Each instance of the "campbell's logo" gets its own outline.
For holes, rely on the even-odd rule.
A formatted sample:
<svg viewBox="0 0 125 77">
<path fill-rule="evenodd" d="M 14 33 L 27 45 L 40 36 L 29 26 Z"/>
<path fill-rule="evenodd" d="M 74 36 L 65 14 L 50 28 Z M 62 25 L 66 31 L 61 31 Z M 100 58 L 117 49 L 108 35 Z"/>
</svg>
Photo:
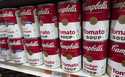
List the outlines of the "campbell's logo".
<svg viewBox="0 0 125 77">
<path fill-rule="evenodd" d="M 38 15 L 45 14 L 50 14 L 49 8 L 44 8 L 46 9 L 42 9 L 38 11 Z"/>
<path fill-rule="evenodd" d="M 124 76 L 125 74 L 125 72 L 121 71 L 119 71 L 113 68 L 113 73 L 117 74 L 117 75 Z M 119 77 L 120 76 L 118 76 L 118 77 Z"/>
<path fill-rule="evenodd" d="M 83 48 L 88 51 L 103 51 L 103 45 L 97 45 L 99 46 L 95 45 L 91 46 L 85 46 L 84 44 Z"/>
<path fill-rule="evenodd" d="M 115 53 L 120 53 L 125 55 L 125 49 L 123 47 L 123 49 L 118 46 L 120 45 L 113 45 L 112 47 L 112 51 L 117 52 Z"/>
<path fill-rule="evenodd" d="M 8 43 L 11 45 L 21 45 L 22 44 L 20 40 L 16 41 L 15 41 Z"/>
<path fill-rule="evenodd" d="M 98 30 L 94 31 L 92 30 L 88 30 L 84 29 L 84 33 L 87 34 L 94 35 L 98 35 L 105 34 L 105 31 L 103 30 Z"/>
<path fill-rule="evenodd" d="M 43 43 L 42 46 L 44 47 L 51 48 L 55 47 L 55 46 L 54 42 L 50 42 L 52 43 Z"/>
<path fill-rule="evenodd" d="M 12 11 L 6 11 L 3 13 L 3 17 L 13 17 L 14 15 Z"/>
<path fill-rule="evenodd" d="M 77 8 L 76 10 L 77 6 L 78 5 L 67 5 L 67 7 L 63 8 L 61 8 L 59 9 L 59 13 L 63 13 L 72 12 L 77 12 Z"/>
<path fill-rule="evenodd" d="M 125 31 L 119 30 L 117 30 L 111 29 L 111 33 L 117 35 L 125 35 Z"/>
<path fill-rule="evenodd" d="M 76 32 L 71 30 L 69 31 L 60 31 L 60 34 L 67 35 L 72 35 L 76 33 Z"/>
<path fill-rule="evenodd" d="M 32 41 L 34 42 L 26 43 L 26 46 L 39 46 L 38 41 Z"/>
<path fill-rule="evenodd" d="M 99 1 L 98 3 L 94 5 L 86 6 L 84 10 L 90 10 L 92 12 L 94 10 L 96 10 L 99 9 L 97 10 L 102 9 L 107 9 L 108 7 L 107 3 L 109 2 L 107 1 L 103 1 L 105 2 Z"/>
<path fill-rule="evenodd" d="M 65 45 L 61 42 L 60 44 L 61 48 L 68 49 L 74 49 L 79 48 L 79 44 L 77 43 L 73 44 L 75 43 L 71 43 L 70 45 Z"/>
<path fill-rule="evenodd" d="M 125 2 L 121 2 L 119 3 L 115 3 L 113 7 L 116 8 L 121 8 L 119 9 L 125 8 Z"/>
<path fill-rule="evenodd" d="M 25 9 L 20 13 L 23 17 L 23 15 L 32 15 L 32 10 L 30 9 Z"/>
</svg>

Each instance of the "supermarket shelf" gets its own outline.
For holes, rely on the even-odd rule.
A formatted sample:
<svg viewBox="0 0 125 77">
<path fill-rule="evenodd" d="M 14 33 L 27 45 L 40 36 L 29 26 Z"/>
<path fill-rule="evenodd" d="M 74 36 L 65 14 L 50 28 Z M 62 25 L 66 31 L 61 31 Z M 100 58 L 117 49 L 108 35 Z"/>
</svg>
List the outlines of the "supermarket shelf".
<svg viewBox="0 0 125 77">
<path fill-rule="evenodd" d="M 2 68 L 11 70 L 20 72 L 33 75 L 38 76 L 43 76 L 42 71 L 41 69 L 30 67 L 25 66 L 21 65 L 16 65 L 12 63 L 10 63 L 0 62 L 0 67 Z"/>
<path fill-rule="evenodd" d="M 63 0 L 0 0 L 0 8 L 6 8 L 10 7 L 8 8 L 12 7 L 16 7 L 28 5 L 34 5 L 43 3 L 54 2 L 58 2 Z"/>
<path fill-rule="evenodd" d="M 46 67 L 47 66 L 41 65 L 43 66 L 32 66 L 28 64 L 20 65 L 15 64 L 12 62 L 6 63 L 8 62 L 4 62 L 0 60 L 0 67 L 3 68 L 16 71 L 25 73 L 37 76 L 43 76 L 44 74 L 43 75 L 42 71 L 47 70 L 55 72 L 65 73 L 79 76 L 84 77 L 93 77 L 95 76 L 90 76 L 85 73 L 81 71 L 76 73 L 68 73 L 59 68 L 55 69 L 51 69 Z M 108 77 L 108 75 L 103 75 L 105 76 L 101 76 L 104 77 Z"/>
</svg>

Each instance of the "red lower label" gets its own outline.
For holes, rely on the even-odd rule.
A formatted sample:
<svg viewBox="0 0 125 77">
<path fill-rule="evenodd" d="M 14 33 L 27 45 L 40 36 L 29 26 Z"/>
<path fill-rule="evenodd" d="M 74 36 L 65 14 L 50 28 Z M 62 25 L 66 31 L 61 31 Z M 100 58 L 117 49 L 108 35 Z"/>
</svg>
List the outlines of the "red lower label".
<svg viewBox="0 0 125 77">
<path fill-rule="evenodd" d="M 92 42 L 84 41 L 83 44 L 83 53 L 84 57 L 86 57 L 90 58 L 94 60 L 101 60 L 106 58 L 107 54 L 107 50 L 108 44 L 107 46 L 107 41 L 99 42 Z"/>
<path fill-rule="evenodd" d="M 17 38 L 15 39 L 9 39 L 9 44 L 10 46 L 13 51 L 13 52 L 17 52 L 17 50 L 24 50 L 24 45 L 23 47 L 24 43 L 23 45 L 23 39 L 21 38 Z"/>
<path fill-rule="evenodd" d="M 37 39 L 24 39 L 24 42 L 26 49 L 30 54 L 35 53 L 41 52 L 40 39 L 36 38 Z"/>
<path fill-rule="evenodd" d="M 9 48 L 8 45 L 8 38 L 0 38 L 0 48 L 3 48 L 8 49 Z"/>
<path fill-rule="evenodd" d="M 110 51 L 110 59 L 112 59 L 112 60 L 117 62 L 120 63 L 124 62 L 125 58 L 125 44 L 123 43 L 119 43 L 111 41 L 111 43 L 110 47 L 111 45 L 110 49 L 111 53 Z"/>
<path fill-rule="evenodd" d="M 60 53 L 56 51 L 60 50 L 59 49 L 59 43 L 58 39 L 54 39 L 56 40 L 42 40 L 42 45 L 43 51 L 47 53 L 49 55 L 54 55 Z"/>
<path fill-rule="evenodd" d="M 61 55 L 65 56 L 65 57 L 69 56 L 76 57 L 81 55 L 81 50 L 80 45 L 81 47 L 80 40 L 76 40 L 78 41 L 61 41 L 60 43 L 61 51 Z"/>
</svg>

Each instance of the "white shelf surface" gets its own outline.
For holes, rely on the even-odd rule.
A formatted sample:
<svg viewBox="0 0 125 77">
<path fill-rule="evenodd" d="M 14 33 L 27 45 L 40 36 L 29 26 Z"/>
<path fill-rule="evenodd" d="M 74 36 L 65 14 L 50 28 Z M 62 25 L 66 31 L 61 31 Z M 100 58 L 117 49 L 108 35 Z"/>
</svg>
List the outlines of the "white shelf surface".
<svg viewBox="0 0 125 77">
<path fill-rule="evenodd" d="M 64 73 L 76 75 L 83 77 L 98 77 L 96 76 L 92 76 L 88 75 L 82 71 L 81 71 L 74 73 L 68 73 L 64 71 L 60 68 L 52 69 L 48 68 L 44 65 L 38 66 L 32 66 L 29 64 L 18 65 L 12 62 L 5 62 L 1 60 L 0 61 L 0 67 L 3 68 L 16 71 L 21 72 L 28 74 L 34 75 L 37 76 L 42 76 L 45 74 L 41 72 L 44 70 L 50 70 L 50 71 Z M 104 77 L 110 77 L 107 75 L 103 75 L 105 76 L 101 76 Z"/>
</svg>

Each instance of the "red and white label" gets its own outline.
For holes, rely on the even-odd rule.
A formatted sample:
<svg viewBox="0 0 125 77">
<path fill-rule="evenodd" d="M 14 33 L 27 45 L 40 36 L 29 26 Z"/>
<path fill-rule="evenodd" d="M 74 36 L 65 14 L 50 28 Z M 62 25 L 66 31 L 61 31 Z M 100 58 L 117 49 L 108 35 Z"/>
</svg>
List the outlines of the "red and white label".
<svg viewBox="0 0 125 77">
<path fill-rule="evenodd" d="M 110 55 L 110 59 L 111 59 L 119 63 L 123 63 L 121 62 L 124 61 L 125 57 L 125 48 L 124 43 L 118 43 L 111 41 L 111 45 L 110 52 L 111 50 Z"/>
<path fill-rule="evenodd" d="M 113 5 L 112 14 L 112 18 L 111 31 L 111 35 L 110 33 L 111 37 L 111 40 L 117 42 L 124 42 L 125 44 L 125 23 L 123 23 L 125 19 L 125 4 L 124 6 L 125 2 L 121 0 L 114 1 L 116 0 L 114 0 Z"/>
<path fill-rule="evenodd" d="M 24 39 L 25 46 L 26 50 L 28 53 L 28 62 L 33 65 L 41 65 L 43 62 L 43 58 L 40 44 L 40 39 L 36 39 L 38 38 L 34 39 Z"/>
<path fill-rule="evenodd" d="M 18 39 L 16 38 L 14 39 L 9 39 L 9 44 L 11 48 L 13 53 L 14 53 L 14 59 L 15 63 L 19 64 L 26 63 L 26 52 L 24 48 L 23 39 L 19 38 Z"/>
<path fill-rule="evenodd" d="M 24 51 L 24 47 L 22 43 L 22 39 L 21 38 L 23 37 L 21 29 L 19 22 L 19 15 L 18 14 L 19 12 L 20 11 L 14 8 L 7 8 L 9 9 L 4 9 L 3 12 L 3 17 L 8 26 L 7 28 L 7 32 L 8 34 L 7 35 L 9 39 L 9 41 L 8 41 L 13 53 L 14 53 L 15 57 L 14 55 L 14 61 L 15 59 L 16 63 L 23 63 L 27 60 L 23 59 L 27 57 L 24 57 L 25 52 L 22 51 Z M 0 27 L 5 28 L 2 30 L 6 29 L 4 25 Z M 18 54 L 19 52 L 18 51 L 20 51 L 20 53 L 21 53 L 23 54 Z"/>
<path fill-rule="evenodd" d="M 7 8 L 9 9 L 4 9 L 3 12 L 3 16 L 4 20 L 8 26 L 8 38 L 21 38 L 22 36 L 22 34 L 20 26 L 17 22 L 18 20 L 18 10 L 15 8 Z"/>
<path fill-rule="evenodd" d="M 59 18 L 59 34 L 60 40 L 66 40 L 64 41 L 70 40 L 68 41 L 73 40 L 77 40 L 81 38 L 81 33 L 80 18 L 80 3 L 78 2 L 62 2 L 58 4 Z"/>
<path fill-rule="evenodd" d="M 83 44 L 83 70 L 92 75 L 100 75 L 105 74 L 106 68 L 105 70 L 106 66 L 106 59 L 107 55 L 106 57 L 107 53 L 107 41 L 101 42 L 92 42 L 84 41 Z"/>
<path fill-rule="evenodd" d="M 54 4 L 45 4 L 47 5 L 42 5 L 38 6 L 38 11 L 40 26 L 40 30 L 41 38 L 42 40 L 46 39 L 50 40 L 48 39 L 57 39 L 58 37 L 58 33 L 57 22 L 57 18 L 56 5 Z"/>
<path fill-rule="evenodd" d="M 61 41 L 60 40 L 61 53 L 62 69 L 69 72 L 75 72 L 80 70 L 81 68 L 81 53 L 80 44 L 81 46 L 80 42 L 81 36 L 80 15 L 81 11 L 80 13 L 80 3 L 76 1 L 63 1 L 65 2 L 61 2 L 58 4 L 59 20 L 59 37 Z"/>
<path fill-rule="evenodd" d="M 81 59 L 80 44 L 80 40 L 76 40 L 78 41 L 60 41 L 61 50 L 61 54 L 62 68 L 66 71 L 71 72 L 75 72 L 80 70 L 81 68 Z"/>
<path fill-rule="evenodd" d="M 40 26 L 40 33 L 42 42 L 42 46 L 44 54 L 44 64 L 48 67 L 52 68 L 56 68 L 60 66 L 60 62 L 59 49 L 58 33 L 57 20 L 57 18 L 56 5 L 51 3 L 52 4 L 39 5 L 38 7 L 38 11 Z"/>
<path fill-rule="evenodd" d="M 109 25 L 109 16 L 110 18 L 109 13 L 109 0 L 93 0 L 95 1 L 91 0 L 87 0 L 83 5 L 83 39 L 87 41 L 104 41 L 108 39 Z"/>
<path fill-rule="evenodd" d="M 21 19 L 22 25 L 23 30 L 24 38 L 38 38 L 40 34 L 39 33 L 39 25 L 37 19 L 36 11 L 36 7 L 32 6 L 28 6 L 26 7 L 21 7 L 20 10 Z"/>
<path fill-rule="evenodd" d="M 0 11 L 0 38 L 8 37 L 7 36 L 7 25 L 5 25 L 3 14 L 3 10 L 1 8 Z"/>
</svg>

